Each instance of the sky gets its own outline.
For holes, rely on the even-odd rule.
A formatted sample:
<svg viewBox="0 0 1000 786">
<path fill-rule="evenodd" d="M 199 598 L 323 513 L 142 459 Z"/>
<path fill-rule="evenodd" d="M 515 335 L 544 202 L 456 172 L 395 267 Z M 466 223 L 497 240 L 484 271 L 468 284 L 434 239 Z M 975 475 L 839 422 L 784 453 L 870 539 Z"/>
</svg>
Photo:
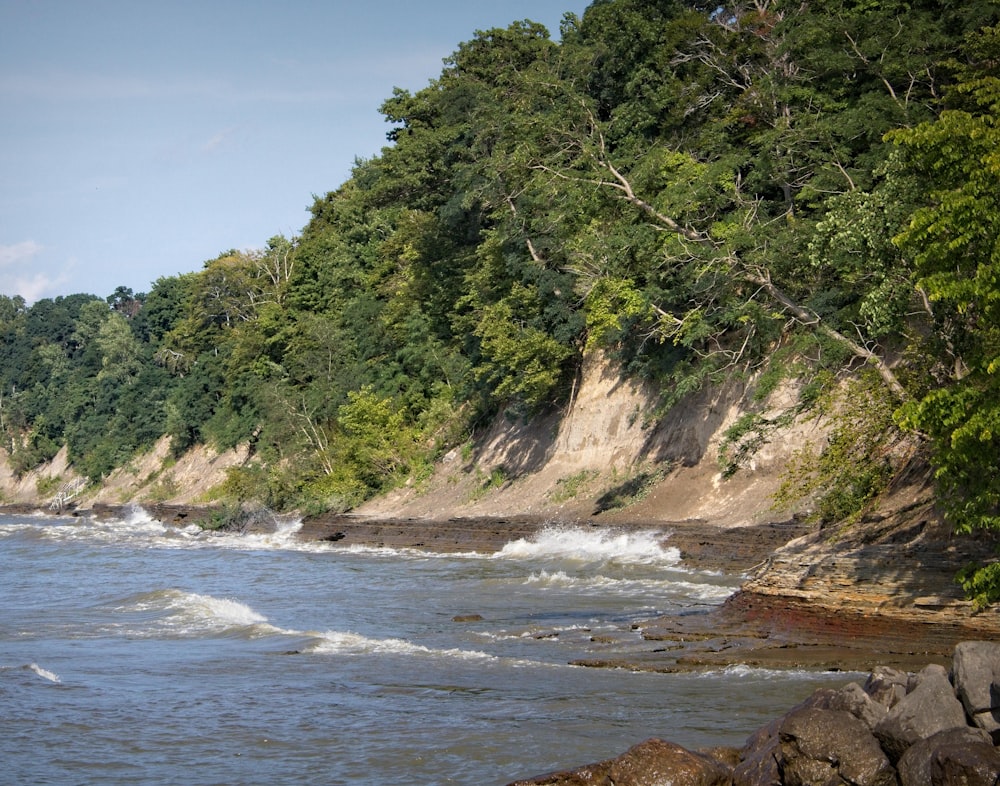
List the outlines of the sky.
<svg viewBox="0 0 1000 786">
<path fill-rule="evenodd" d="M 556 40 L 564 13 L 582 14 L 590 0 L 168 0 L 0 0 L 0 294 L 24 297 L 27 302 L 80 292 L 106 297 L 121 285 L 145 293 L 158 278 L 202 269 L 204 262 L 227 250 L 261 248 L 274 235 L 296 236 L 307 223 L 313 198 L 335 189 L 348 179 L 355 159 L 373 157 L 385 146 L 389 127 L 377 109 L 397 86 L 415 93 L 441 74 L 444 59 L 476 33 L 527 18 L 545 25 Z"/>
</svg>

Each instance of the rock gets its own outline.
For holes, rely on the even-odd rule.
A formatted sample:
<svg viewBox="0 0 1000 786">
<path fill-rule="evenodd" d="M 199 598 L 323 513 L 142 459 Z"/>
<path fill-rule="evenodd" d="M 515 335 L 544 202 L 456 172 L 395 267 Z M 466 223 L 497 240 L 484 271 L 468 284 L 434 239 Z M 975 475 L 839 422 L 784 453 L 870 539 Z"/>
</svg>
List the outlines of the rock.
<svg viewBox="0 0 1000 786">
<path fill-rule="evenodd" d="M 808 706 L 819 709 L 844 711 L 863 721 L 871 730 L 887 715 L 888 709 L 882 704 L 875 701 L 858 683 L 850 683 L 839 690 L 827 689 L 820 689 L 814 692 L 808 701 Z"/>
<path fill-rule="evenodd" d="M 558 772 L 532 779 L 516 781 L 508 786 L 606 786 L 610 783 L 619 786 L 730 786 L 731 770 L 709 755 L 693 752 L 673 743 L 654 738 L 638 744 L 619 757 L 576 769 Z"/>
<path fill-rule="evenodd" d="M 782 725 L 789 716 L 804 709 L 827 708 L 832 700 L 836 691 L 829 689 L 819 689 L 784 715 L 762 727 L 749 737 L 741 753 L 740 761 L 733 769 L 733 786 L 780 786 L 782 779 L 781 771 L 784 763 L 779 737 L 779 732 Z"/>
<path fill-rule="evenodd" d="M 905 697 L 909 689 L 910 675 L 897 669 L 880 666 L 874 669 L 863 686 L 866 693 L 876 702 L 889 709 L 893 708 L 901 699 Z"/>
<path fill-rule="evenodd" d="M 966 726 L 966 717 L 961 702 L 957 699 L 945 669 L 937 664 L 927 667 L 918 674 L 914 689 L 901 699 L 875 727 L 874 732 L 892 762 L 897 762 L 911 745 L 940 731 Z"/>
<path fill-rule="evenodd" d="M 1000 752 L 989 743 L 984 742 L 973 744 L 942 746 L 936 751 L 931 762 L 931 786 L 996 786 L 1000 781 Z"/>
<path fill-rule="evenodd" d="M 970 641 L 960 643 L 956 646 L 952 667 L 956 694 L 976 726 L 990 733 L 995 743 L 1000 742 L 1000 644 L 986 641 Z"/>
<path fill-rule="evenodd" d="M 741 760 L 733 770 L 733 786 L 778 786 L 782 783 L 780 766 L 782 759 L 780 742 L 776 732 L 772 734 L 762 734 L 759 739 L 751 738 Z"/>
<path fill-rule="evenodd" d="M 989 751 L 980 751 L 980 755 L 992 753 L 997 756 L 989 735 L 981 729 L 962 727 L 939 732 L 927 739 L 916 741 L 903 755 L 898 762 L 898 770 L 901 786 L 928 786 L 942 781 L 933 781 L 932 772 L 935 766 L 940 768 L 942 761 L 950 761 L 958 750 L 978 751 L 984 745 Z M 1000 769 L 994 769 L 994 780 L 986 782 L 993 786 L 996 781 L 996 774 Z"/>
<path fill-rule="evenodd" d="M 728 747 L 716 747 L 699 749 L 698 752 L 706 755 L 730 769 L 734 768 L 740 761 L 740 751 L 738 748 Z"/>
<path fill-rule="evenodd" d="M 780 745 L 783 762 L 781 767 L 784 786 L 811 786 L 815 784 L 851 784 L 855 786 L 896 786 L 895 771 L 867 725 L 846 711 L 807 708 L 792 713 L 786 717 L 779 730 Z"/>
<path fill-rule="evenodd" d="M 572 770 L 561 771 L 531 779 L 515 781 L 507 786 L 606 786 L 610 762 L 601 762 Z"/>
<path fill-rule="evenodd" d="M 452 621 L 457 623 L 478 622 L 484 619 L 482 615 L 473 613 L 475 614 L 467 614 L 457 615 L 452 618 Z"/>
<path fill-rule="evenodd" d="M 609 774 L 610 783 L 620 786 L 663 786 L 667 784 L 674 786 L 729 786 L 732 770 L 709 756 L 693 752 L 673 743 L 654 738 L 641 743 L 613 761 Z"/>
</svg>

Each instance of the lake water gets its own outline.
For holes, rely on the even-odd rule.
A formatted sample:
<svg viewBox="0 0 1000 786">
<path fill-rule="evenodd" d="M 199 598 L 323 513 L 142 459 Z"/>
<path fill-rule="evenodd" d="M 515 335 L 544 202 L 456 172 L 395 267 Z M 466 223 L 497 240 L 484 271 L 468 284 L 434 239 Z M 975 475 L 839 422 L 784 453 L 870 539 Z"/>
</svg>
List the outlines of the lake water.
<svg viewBox="0 0 1000 786">
<path fill-rule="evenodd" d="M 569 666 L 570 661 L 624 648 L 653 649 L 630 629 L 633 622 L 656 615 L 697 611 L 719 603 L 738 585 L 738 578 L 685 570 L 675 553 L 647 534 L 562 530 L 545 531 L 533 542 L 513 542 L 497 555 L 450 555 L 338 548 L 336 544 L 298 542 L 293 521 L 271 535 L 216 534 L 163 526 L 139 510 L 122 520 L 100 522 L 86 518 L 0 517 L 0 784 L 495 784 L 610 757 L 653 735 L 690 747 L 743 744 L 747 735 L 821 686 L 842 686 L 850 676 L 737 668 L 694 674 L 656 674 Z M 459 615 L 480 615 L 482 620 L 455 622 Z"/>
</svg>

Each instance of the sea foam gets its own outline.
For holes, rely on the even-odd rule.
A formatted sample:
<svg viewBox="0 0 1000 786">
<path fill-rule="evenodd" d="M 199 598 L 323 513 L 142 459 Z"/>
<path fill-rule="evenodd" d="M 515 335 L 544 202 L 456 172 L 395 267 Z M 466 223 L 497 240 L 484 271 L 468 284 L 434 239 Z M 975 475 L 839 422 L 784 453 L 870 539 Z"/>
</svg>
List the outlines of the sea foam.
<svg viewBox="0 0 1000 786">
<path fill-rule="evenodd" d="M 676 565 L 680 560 L 680 551 L 672 547 L 664 547 L 662 543 L 663 533 L 650 530 L 630 532 L 612 529 L 594 529 L 575 527 L 551 527 L 542 530 L 530 539 L 519 539 L 508 543 L 496 554 L 496 558 L 522 560 L 555 559 L 582 562 L 604 562 L 609 561 L 650 565 Z"/>
<path fill-rule="evenodd" d="M 466 660 L 496 660 L 496 656 L 478 650 L 464 650 L 456 648 L 436 649 L 398 638 L 373 638 L 350 632 L 328 631 L 317 636 L 318 641 L 312 649 L 314 653 L 327 654 L 332 653 L 362 655 L 370 654 L 445 657 Z"/>
<path fill-rule="evenodd" d="M 53 672 L 40 666 L 36 663 L 32 663 L 28 665 L 28 669 L 47 681 L 58 684 L 62 681 L 59 676 Z"/>
</svg>

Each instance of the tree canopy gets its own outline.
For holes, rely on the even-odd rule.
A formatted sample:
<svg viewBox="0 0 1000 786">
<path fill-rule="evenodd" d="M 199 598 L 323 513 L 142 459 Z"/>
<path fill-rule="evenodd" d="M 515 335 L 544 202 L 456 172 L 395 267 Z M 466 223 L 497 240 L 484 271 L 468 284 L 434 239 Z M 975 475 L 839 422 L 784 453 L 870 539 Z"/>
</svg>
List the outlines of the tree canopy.
<svg viewBox="0 0 1000 786">
<path fill-rule="evenodd" d="M 254 463 L 231 474 L 229 492 L 280 507 L 344 508 L 414 476 L 501 410 L 527 415 L 565 403 L 585 352 L 599 347 L 663 390 L 665 405 L 700 386 L 733 374 L 808 377 L 804 406 L 830 400 L 839 381 L 852 377 L 880 416 L 865 417 L 848 405 L 832 448 L 859 464 L 874 439 L 888 445 L 903 431 L 922 444 L 934 463 L 949 517 L 964 531 L 1000 527 L 1000 85 L 997 2 L 908 1 L 800 3 L 787 0 L 711 3 L 676 0 L 595 0 L 581 17 L 565 16 L 558 41 L 531 20 L 481 32 L 459 45 L 436 79 L 416 92 L 397 89 L 380 106 L 390 130 L 379 155 L 356 162 L 349 180 L 313 201 L 310 220 L 297 238 L 272 237 L 258 250 L 226 250 L 195 273 L 159 278 L 145 294 L 120 287 L 107 298 L 79 295 L 35 302 L 0 297 L 0 429 L 17 467 L 25 471 L 67 445 L 73 462 L 95 481 L 164 434 L 178 453 L 199 442 L 252 445 Z M 861 466 L 834 483 L 836 516 L 851 516 L 885 481 L 886 473 Z"/>
</svg>

